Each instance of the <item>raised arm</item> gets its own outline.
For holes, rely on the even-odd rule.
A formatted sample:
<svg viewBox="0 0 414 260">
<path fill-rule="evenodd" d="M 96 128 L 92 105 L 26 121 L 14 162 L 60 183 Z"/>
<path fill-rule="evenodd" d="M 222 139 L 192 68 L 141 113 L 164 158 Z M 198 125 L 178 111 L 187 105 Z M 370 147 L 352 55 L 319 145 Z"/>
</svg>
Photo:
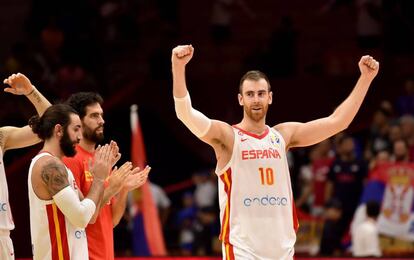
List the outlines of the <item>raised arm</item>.
<svg viewBox="0 0 414 260">
<path fill-rule="evenodd" d="M 354 118 L 360 107 L 364 99 L 372 81 L 379 71 L 379 64 L 375 59 L 370 56 L 363 56 L 358 63 L 361 74 L 354 88 L 351 93 L 336 109 L 330 116 L 305 123 L 290 122 L 277 125 L 275 127 L 282 134 L 286 141 L 288 148 L 295 147 L 300 147 L 312 145 L 326 139 L 347 128 Z"/>
<path fill-rule="evenodd" d="M 231 127 L 226 123 L 219 121 L 210 119 L 203 114 L 192 107 L 190 96 L 188 92 L 185 77 L 185 69 L 187 64 L 191 59 L 193 57 L 194 49 L 191 45 L 180 45 L 173 49 L 171 61 L 172 61 L 173 87 L 173 92 L 177 117 L 182 121 L 193 134 L 203 141 L 211 145 L 215 149 L 216 153 L 219 152 L 219 148 L 222 147 L 230 148 L 233 144 L 233 133 Z"/>
<path fill-rule="evenodd" d="M 47 108 L 51 105 L 47 99 L 33 86 L 27 77 L 20 73 L 14 74 L 4 80 L 4 84 L 10 85 L 3 90 L 16 95 L 25 95 L 32 103 L 35 107 L 40 116 L 42 115 Z M 40 139 L 32 132 L 30 127 L 27 126 L 23 127 L 4 127 L 0 128 L 0 144 L 1 148 L 5 151 L 9 149 L 13 149 L 20 148 L 32 145 L 40 142 Z"/>
</svg>

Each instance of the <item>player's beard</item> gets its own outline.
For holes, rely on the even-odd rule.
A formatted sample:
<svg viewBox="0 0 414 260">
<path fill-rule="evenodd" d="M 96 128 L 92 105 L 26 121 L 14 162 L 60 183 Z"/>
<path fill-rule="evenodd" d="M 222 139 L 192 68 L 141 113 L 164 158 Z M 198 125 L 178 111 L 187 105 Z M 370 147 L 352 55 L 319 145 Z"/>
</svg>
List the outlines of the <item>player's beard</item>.
<svg viewBox="0 0 414 260">
<path fill-rule="evenodd" d="M 245 111 L 248 117 L 254 121 L 257 122 L 261 121 L 266 115 L 268 110 L 269 105 L 267 104 L 263 106 L 259 105 L 252 105 L 248 107 L 246 106 L 244 106 Z M 257 108 L 259 107 L 262 109 L 258 111 L 253 110 L 253 108 Z"/>
<path fill-rule="evenodd" d="M 104 130 L 103 126 L 100 126 L 92 130 L 92 129 L 86 126 L 84 126 L 83 129 L 83 138 L 84 138 L 95 143 L 101 143 L 104 139 L 103 128 Z M 102 128 L 102 133 L 97 133 L 98 129 Z"/>
<path fill-rule="evenodd" d="M 79 143 L 79 140 L 75 141 L 72 141 L 69 136 L 66 128 L 63 133 L 62 139 L 60 141 L 60 147 L 64 155 L 68 157 L 72 157 L 75 156 L 76 152 L 75 145 Z"/>
</svg>

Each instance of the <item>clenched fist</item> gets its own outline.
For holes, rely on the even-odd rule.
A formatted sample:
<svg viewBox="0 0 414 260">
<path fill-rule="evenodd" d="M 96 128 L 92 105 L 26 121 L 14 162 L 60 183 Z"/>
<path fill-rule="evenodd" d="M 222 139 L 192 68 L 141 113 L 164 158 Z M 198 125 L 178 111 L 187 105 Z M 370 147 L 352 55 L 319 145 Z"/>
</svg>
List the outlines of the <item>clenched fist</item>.
<svg viewBox="0 0 414 260">
<path fill-rule="evenodd" d="M 184 66 L 190 61 L 193 56 L 194 52 L 194 47 L 193 49 L 192 45 L 179 45 L 172 50 L 172 55 L 171 59 L 173 66 Z"/>
<path fill-rule="evenodd" d="M 374 79 L 377 74 L 378 74 L 379 68 L 379 62 L 375 60 L 372 56 L 366 55 L 367 56 L 363 56 L 359 62 L 359 67 L 361 74 L 361 76 L 365 76 L 369 78 L 370 80 Z"/>
</svg>

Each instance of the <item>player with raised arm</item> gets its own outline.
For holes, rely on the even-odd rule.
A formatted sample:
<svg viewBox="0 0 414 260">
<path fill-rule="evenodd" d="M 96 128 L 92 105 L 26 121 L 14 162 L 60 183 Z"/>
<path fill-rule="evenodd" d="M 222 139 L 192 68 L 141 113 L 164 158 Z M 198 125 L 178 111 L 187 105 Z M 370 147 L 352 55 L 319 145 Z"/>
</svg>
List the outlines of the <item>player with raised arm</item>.
<svg viewBox="0 0 414 260">
<path fill-rule="evenodd" d="M 293 259 L 296 236 L 295 231 L 298 227 L 286 154 L 291 147 L 301 147 L 313 145 L 347 128 L 355 116 L 360 107 L 372 81 L 378 73 L 379 63 L 370 56 L 363 56 L 358 63 L 361 74 L 351 94 L 329 116 L 305 123 L 289 122 L 271 126 L 266 125 L 266 115 L 273 96 L 268 78 L 261 71 L 249 71 L 240 79 L 238 101 L 244 112 L 241 122 L 232 126 L 224 122 L 210 119 L 192 107 L 185 79 L 185 68 L 195 52 L 192 45 L 181 45 L 172 50 L 173 93 L 176 113 L 179 119 L 201 140 L 213 147 L 217 160 L 216 174 L 219 178 L 219 198 L 221 225 L 220 238 L 223 244 L 223 259 Z"/>
<path fill-rule="evenodd" d="M 0 259 L 5 260 L 13 260 L 15 256 L 12 242 L 10 238 L 10 231 L 15 228 L 10 207 L 8 189 L 3 159 L 4 153 L 8 150 L 30 146 L 40 142 L 40 140 L 31 130 L 29 126 L 20 127 L 4 126 L 0 128 Z M 24 75 L 20 73 L 13 74 L 3 81 L 9 86 L 4 89 L 4 91 L 16 95 L 25 95 L 34 106 L 40 116 L 51 105 L 47 99 L 33 86 L 28 78 Z"/>
</svg>

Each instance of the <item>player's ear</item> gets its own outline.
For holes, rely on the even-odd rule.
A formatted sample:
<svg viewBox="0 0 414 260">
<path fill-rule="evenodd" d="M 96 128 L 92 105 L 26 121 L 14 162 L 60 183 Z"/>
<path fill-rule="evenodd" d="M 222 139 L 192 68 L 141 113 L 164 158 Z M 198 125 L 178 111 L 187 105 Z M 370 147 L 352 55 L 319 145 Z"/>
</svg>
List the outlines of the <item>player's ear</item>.
<svg viewBox="0 0 414 260">
<path fill-rule="evenodd" d="M 268 103 L 269 105 L 272 104 L 273 98 L 273 93 L 271 90 L 269 93 L 269 102 Z"/>
<path fill-rule="evenodd" d="M 56 124 L 54 128 L 54 132 L 56 136 L 61 137 L 63 136 L 63 128 L 60 124 Z"/>
<path fill-rule="evenodd" d="M 241 94 L 239 92 L 238 97 L 239 105 L 242 106 L 243 106 L 243 98 Z"/>
</svg>

